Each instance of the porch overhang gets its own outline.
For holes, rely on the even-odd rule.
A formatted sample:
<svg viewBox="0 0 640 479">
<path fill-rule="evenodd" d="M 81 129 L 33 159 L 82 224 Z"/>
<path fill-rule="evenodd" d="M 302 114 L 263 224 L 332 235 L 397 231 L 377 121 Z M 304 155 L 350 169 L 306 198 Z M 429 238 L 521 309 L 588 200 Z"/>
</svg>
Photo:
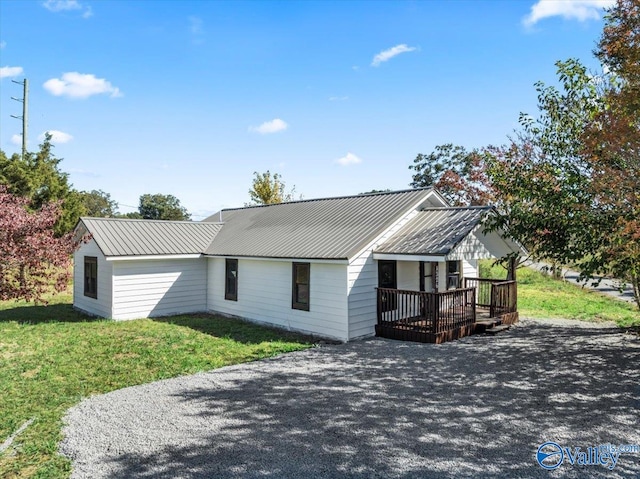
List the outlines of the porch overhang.
<svg viewBox="0 0 640 479">
<path fill-rule="evenodd" d="M 446 255 L 432 255 L 412 254 L 390 253 L 377 253 L 373 252 L 373 260 L 384 260 L 407 261 L 411 261 L 438 262 L 442 262 L 446 260 Z"/>
</svg>

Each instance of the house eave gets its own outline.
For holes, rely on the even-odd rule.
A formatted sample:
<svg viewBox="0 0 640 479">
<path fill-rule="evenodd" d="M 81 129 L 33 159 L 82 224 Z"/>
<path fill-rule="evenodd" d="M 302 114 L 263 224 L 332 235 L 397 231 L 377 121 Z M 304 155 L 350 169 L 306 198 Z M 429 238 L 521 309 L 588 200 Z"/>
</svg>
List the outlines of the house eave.
<svg viewBox="0 0 640 479">
<path fill-rule="evenodd" d="M 218 258 L 239 258 L 248 260 L 269 261 L 284 261 L 289 262 L 294 261 L 298 261 L 314 263 L 335 264 L 348 264 L 349 262 L 347 258 L 316 258 L 294 257 L 277 257 L 255 256 L 225 254 L 207 254 L 203 257 Z"/>
<path fill-rule="evenodd" d="M 384 260 L 407 261 L 413 261 L 436 262 L 442 262 L 446 260 L 446 255 L 427 255 L 413 254 L 391 253 L 377 253 L 373 252 L 373 260 Z"/>
<path fill-rule="evenodd" d="M 192 259 L 196 259 L 202 257 L 203 255 L 199 253 L 195 254 L 179 254 L 157 255 L 140 255 L 118 256 L 108 256 L 104 259 L 109 262 L 130 261 L 157 260 L 173 260 Z"/>
</svg>

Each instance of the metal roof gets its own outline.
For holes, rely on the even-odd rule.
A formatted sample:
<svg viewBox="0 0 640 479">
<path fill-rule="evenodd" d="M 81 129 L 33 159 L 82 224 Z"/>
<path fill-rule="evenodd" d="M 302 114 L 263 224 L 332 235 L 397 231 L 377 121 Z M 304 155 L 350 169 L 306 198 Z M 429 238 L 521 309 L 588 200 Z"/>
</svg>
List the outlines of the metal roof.
<svg viewBox="0 0 640 479">
<path fill-rule="evenodd" d="M 270 205 L 221 210 L 221 220 L 224 225 L 206 251 L 207 255 L 315 259 L 350 259 L 405 214 L 421 205 L 434 206 L 427 200 L 433 189 L 414 189 L 404 191 L 299 201 Z M 219 213 L 204 220 L 220 220 Z"/>
<path fill-rule="evenodd" d="M 481 223 L 484 216 L 492 208 L 488 207 L 468 207 L 466 208 L 429 208 L 421 211 L 395 234 L 376 249 L 374 253 L 385 254 L 431 255 L 437 256 L 449 254 L 475 227 Z"/>
<path fill-rule="evenodd" d="M 105 218 L 92 218 L 82 217 L 80 222 L 92 235 L 98 246 L 105 256 L 169 255 L 190 254 L 203 253 L 223 226 L 218 223 L 208 222 L 170 221 Z"/>
</svg>

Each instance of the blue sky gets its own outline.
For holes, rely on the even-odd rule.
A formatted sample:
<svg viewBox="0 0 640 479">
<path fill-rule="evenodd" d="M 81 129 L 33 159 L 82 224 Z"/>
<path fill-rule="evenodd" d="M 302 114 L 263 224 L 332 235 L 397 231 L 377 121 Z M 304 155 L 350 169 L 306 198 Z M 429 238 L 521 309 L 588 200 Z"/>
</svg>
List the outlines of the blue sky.
<svg viewBox="0 0 640 479">
<path fill-rule="evenodd" d="M 612 0 L 420 1 L 231 1 L 0 0 L 0 148 L 8 154 L 20 151 L 21 123 L 9 115 L 21 115 L 21 105 L 10 97 L 21 97 L 21 87 L 11 81 L 29 78 L 29 150 L 35 150 L 44 131 L 54 132 L 55 154 L 64 159 L 60 165 L 78 190 L 102 189 L 120 204 L 120 212 L 134 211 L 141 193 L 175 194 L 197 220 L 223 207 L 241 206 L 248 201 L 253 172 L 279 172 L 287 185 L 306 198 L 348 195 L 375 189 L 406 189 L 411 180 L 410 164 L 418 153 L 429 153 L 435 145 L 452 142 L 469 148 L 502 143 L 517 126 L 519 112 L 536 113 L 535 81 L 555 82 L 555 61 L 577 57 L 594 70 L 600 67 L 591 55 L 602 29 L 602 8 Z"/>
</svg>

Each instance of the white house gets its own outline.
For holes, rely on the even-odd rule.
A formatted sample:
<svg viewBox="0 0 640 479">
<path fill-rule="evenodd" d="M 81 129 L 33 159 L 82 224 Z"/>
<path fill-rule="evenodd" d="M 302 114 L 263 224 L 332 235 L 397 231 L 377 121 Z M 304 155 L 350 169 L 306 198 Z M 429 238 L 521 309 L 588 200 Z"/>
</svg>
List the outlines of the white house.
<svg viewBox="0 0 640 479">
<path fill-rule="evenodd" d="M 520 251 L 519 246 L 495 233 L 483 234 L 481 223 L 489 208 L 451 208 L 434 189 L 416 189 L 403 191 L 311 200 L 224 210 L 201 222 L 180 222 L 100 218 L 82 218 L 76 228 L 79 235 L 90 234 L 91 239 L 79 247 L 74 256 L 74 307 L 93 315 L 120 320 L 195 312 L 211 312 L 236 316 L 289 329 L 346 341 L 374 334 L 378 309 L 376 287 L 429 292 L 461 287 L 463 276 L 477 276 L 478 259 L 503 256 Z"/>
</svg>

